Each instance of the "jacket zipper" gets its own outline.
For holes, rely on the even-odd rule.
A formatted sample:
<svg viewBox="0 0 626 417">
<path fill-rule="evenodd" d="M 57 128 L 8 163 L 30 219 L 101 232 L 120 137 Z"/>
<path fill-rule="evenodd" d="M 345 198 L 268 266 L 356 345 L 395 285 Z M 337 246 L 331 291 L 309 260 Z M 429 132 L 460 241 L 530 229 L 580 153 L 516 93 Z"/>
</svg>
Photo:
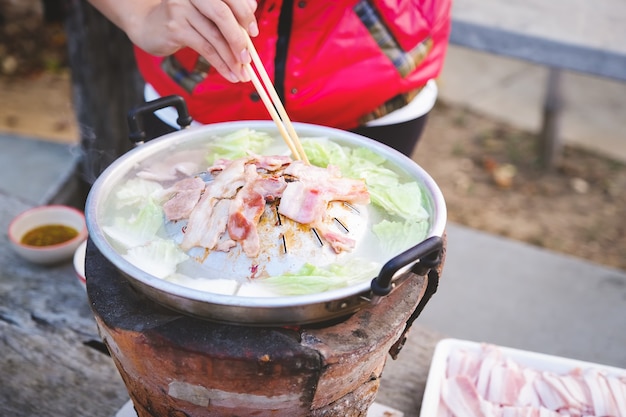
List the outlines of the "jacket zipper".
<svg viewBox="0 0 626 417">
<path fill-rule="evenodd" d="M 277 93 L 282 102 L 285 103 L 285 89 L 286 67 L 287 55 L 293 18 L 293 0 L 283 0 L 278 23 L 276 50 L 275 59 L 275 77 L 274 82 Z"/>
</svg>

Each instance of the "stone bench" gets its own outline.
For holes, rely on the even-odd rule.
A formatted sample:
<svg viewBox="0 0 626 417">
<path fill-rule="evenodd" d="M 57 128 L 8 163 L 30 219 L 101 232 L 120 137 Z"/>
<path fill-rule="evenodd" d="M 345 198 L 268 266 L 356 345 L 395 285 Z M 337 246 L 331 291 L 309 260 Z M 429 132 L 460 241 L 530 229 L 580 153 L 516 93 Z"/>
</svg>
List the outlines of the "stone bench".
<svg viewBox="0 0 626 417">
<path fill-rule="evenodd" d="M 550 68 L 543 107 L 543 122 L 539 136 L 542 146 L 541 155 L 544 166 L 551 169 L 560 156 L 561 146 L 558 135 L 559 120 L 563 106 L 561 76 L 563 71 L 571 71 L 626 82 L 626 46 L 622 41 L 626 36 L 626 26 L 622 24 L 626 19 L 626 4 L 618 0 L 601 2 L 573 2 L 564 0 L 543 1 L 456 0 L 453 5 L 450 44 L 479 51 L 522 60 Z"/>
</svg>

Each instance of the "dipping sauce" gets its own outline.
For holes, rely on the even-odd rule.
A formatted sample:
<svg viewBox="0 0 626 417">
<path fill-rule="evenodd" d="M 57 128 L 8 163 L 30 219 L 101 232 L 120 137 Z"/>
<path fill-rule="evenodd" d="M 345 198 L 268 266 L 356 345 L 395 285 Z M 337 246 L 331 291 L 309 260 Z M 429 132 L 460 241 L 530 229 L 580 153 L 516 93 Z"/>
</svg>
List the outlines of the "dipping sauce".
<svg viewBox="0 0 626 417">
<path fill-rule="evenodd" d="M 58 224 L 54 224 L 50 225 L 46 225 L 37 227 L 27 232 L 21 239 L 21 243 L 27 245 L 41 247 L 60 244 L 70 240 L 78 236 L 78 231 L 72 227 Z"/>
</svg>

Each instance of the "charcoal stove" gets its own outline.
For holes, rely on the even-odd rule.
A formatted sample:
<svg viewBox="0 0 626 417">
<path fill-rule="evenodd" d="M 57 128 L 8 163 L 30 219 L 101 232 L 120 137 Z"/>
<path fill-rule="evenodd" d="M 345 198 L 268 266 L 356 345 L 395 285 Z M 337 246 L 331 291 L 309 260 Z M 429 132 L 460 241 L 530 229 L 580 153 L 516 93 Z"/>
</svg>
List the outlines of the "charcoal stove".
<svg viewBox="0 0 626 417">
<path fill-rule="evenodd" d="M 402 283 L 402 291 L 395 291 L 351 315 L 334 321 L 305 326 L 269 327 L 223 324 L 186 315 L 169 309 L 153 301 L 134 289 L 114 265 L 101 254 L 96 246 L 89 239 L 86 254 L 87 291 L 100 333 L 122 377 L 139 417 L 158 416 L 365 416 L 375 397 L 388 353 L 395 358 L 402 347 L 407 331 L 437 288 L 446 246 L 430 265 L 424 264 L 424 276 L 416 275 Z"/>
</svg>

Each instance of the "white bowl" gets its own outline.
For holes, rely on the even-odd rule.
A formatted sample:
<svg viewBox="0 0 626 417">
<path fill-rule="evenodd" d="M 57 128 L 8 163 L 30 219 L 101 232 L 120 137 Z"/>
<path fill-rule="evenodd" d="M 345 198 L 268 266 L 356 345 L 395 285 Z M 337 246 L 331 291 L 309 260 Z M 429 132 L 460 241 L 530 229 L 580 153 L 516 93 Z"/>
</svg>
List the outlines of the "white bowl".
<svg viewBox="0 0 626 417">
<path fill-rule="evenodd" d="M 13 219 L 9 226 L 8 233 L 9 239 L 15 252 L 27 260 L 34 263 L 48 265 L 70 260 L 79 246 L 88 237 L 84 213 L 72 207 L 61 205 L 50 205 L 32 208 L 23 212 Z M 26 233 L 38 227 L 48 225 L 62 225 L 70 227 L 78 231 L 78 235 L 67 241 L 57 244 L 46 246 L 34 246 L 23 244 L 22 240 Z"/>
<path fill-rule="evenodd" d="M 78 248 L 75 252 L 73 258 L 73 263 L 77 278 L 82 287 L 86 288 L 85 262 L 87 241 L 85 240 L 80 244 Z"/>
</svg>

